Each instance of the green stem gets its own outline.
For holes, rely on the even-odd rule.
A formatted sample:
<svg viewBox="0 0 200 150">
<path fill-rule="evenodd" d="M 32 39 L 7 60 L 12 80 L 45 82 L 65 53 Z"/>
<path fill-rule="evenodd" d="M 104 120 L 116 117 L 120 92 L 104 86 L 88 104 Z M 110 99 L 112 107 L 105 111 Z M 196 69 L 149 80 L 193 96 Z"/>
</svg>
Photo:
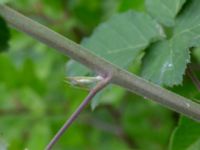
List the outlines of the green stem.
<svg viewBox="0 0 200 150">
<path fill-rule="evenodd" d="M 81 46 L 57 33 L 42 25 L 24 16 L 12 9 L 4 5 L 0 5 L 0 13 L 9 24 L 13 27 L 20 31 L 22 31 L 28 34 L 36 39 L 61 52 L 75 60 L 81 63 L 102 76 L 106 76 L 111 73 L 113 75 L 111 82 L 127 89 L 142 96 L 153 100 L 164 106 L 169 108 L 173 110 L 196 120 L 200 121 L 200 105 L 190 100 L 176 94 L 158 86 L 146 81 L 141 78 L 126 71 L 110 63 L 104 59 L 97 56 Z"/>
</svg>

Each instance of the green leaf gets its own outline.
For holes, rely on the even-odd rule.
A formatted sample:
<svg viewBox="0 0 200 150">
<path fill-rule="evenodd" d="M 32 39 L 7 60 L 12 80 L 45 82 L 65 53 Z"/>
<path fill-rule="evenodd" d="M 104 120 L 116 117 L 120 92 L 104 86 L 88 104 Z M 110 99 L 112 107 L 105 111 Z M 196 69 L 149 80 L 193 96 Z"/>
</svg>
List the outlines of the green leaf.
<svg viewBox="0 0 200 150">
<path fill-rule="evenodd" d="M 178 127 L 174 130 L 170 143 L 170 150 L 199 150 L 200 148 L 200 123 L 196 122 L 185 117 L 181 117 Z"/>
<path fill-rule="evenodd" d="M 193 0 L 184 12 L 180 16 L 176 21 L 176 25 L 174 29 L 174 33 L 171 39 L 162 41 L 155 44 L 149 48 L 146 55 L 145 54 L 141 76 L 157 84 L 171 86 L 179 84 L 182 82 L 182 78 L 186 68 L 187 63 L 190 62 L 189 48 L 194 47 L 200 45 L 200 21 L 199 17 L 200 11 L 199 7 L 200 7 L 200 0 Z"/>
<path fill-rule="evenodd" d="M 142 13 L 138 13 L 133 11 L 128 11 L 128 12 L 116 15 L 106 22 L 97 27 L 91 37 L 87 38 L 82 41 L 82 45 L 97 55 L 106 59 L 112 63 L 119 66 L 123 68 L 127 68 L 131 62 L 133 62 L 142 51 L 144 49 L 151 43 L 149 42 L 155 41 L 164 37 L 165 36 L 161 27 L 155 22 L 147 15 Z M 75 76 L 86 75 L 91 72 L 87 68 L 80 64 L 72 60 L 67 63 L 67 74 L 70 76 Z M 91 105 L 93 110 L 100 102 L 99 98 L 103 99 L 102 92 L 97 95 L 95 99 L 93 100 Z M 107 95 L 109 94 L 109 90 L 105 89 L 103 93 Z"/>
<path fill-rule="evenodd" d="M 165 36 L 161 27 L 155 22 L 147 15 L 142 13 L 138 13 L 133 11 L 128 11 L 128 12 L 116 15 L 106 22 L 97 27 L 91 37 L 83 40 L 82 45 L 97 55 L 104 58 L 114 64 L 120 66 L 118 67 L 127 68 L 130 63 L 133 62 L 143 49 L 144 49 L 153 41 L 160 39 Z M 72 75 L 81 75 L 86 72 L 83 67 L 76 63 L 70 62 L 67 69 L 72 70 L 69 74 Z"/>
<path fill-rule="evenodd" d="M 8 42 L 10 38 L 10 35 L 9 30 L 7 26 L 5 21 L 0 17 L 0 52 L 1 52 L 7 49 L 8 47 Z"/>
<path fill-rule="evenodd" d="M 149 48 L 147 53 L 144 58 L 143 62 L 142 73 L 141 72 L 142 77 L 155 83 L 160 85 L 164 85 L 171 86 L 179 84 L 182 82 L 182 77 L 186 68 L 186 64 L 188 63 L 190 58 L 189 51 L 186 45 L 187 41 L 181 41 L 181 38 L 176 38 L 178 39 L 173 39 L 169 41 L 166 40 L 162 42 L 157 43 L 153 45 Z"/>
<path fill-rule="evenodd" d="M 146 0 L 146 4 L 147 10 L 154 18 L 164 25 L 169 26 L 173 26 L 175 24 L 175 20 L 174 20 L 177 14 L 183 5 L 186 1 L 187 0 Z"/>
</svg>

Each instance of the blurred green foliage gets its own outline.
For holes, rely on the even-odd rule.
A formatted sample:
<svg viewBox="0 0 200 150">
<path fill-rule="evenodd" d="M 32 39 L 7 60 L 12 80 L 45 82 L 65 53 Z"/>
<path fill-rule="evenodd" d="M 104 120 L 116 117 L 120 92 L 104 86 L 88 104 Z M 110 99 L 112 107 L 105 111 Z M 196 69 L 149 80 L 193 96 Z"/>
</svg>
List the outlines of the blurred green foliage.
<svg viewBox="0 0 200 150">
<path fill-rule="evenodd" d="M 0 52 L 5 51 L 8 47 L 8 42 L 10 38 L 10 33 L 6 23 L 3 19 L 3 17 L 2 19 L 0 15 L 0 30 L 1 28 L 0 32 L 0 36 L 1 34 L 0 39 Z"/>
<path fill-rule="evenodd" d="M 66 63 L 69 59 L 56 51 L 25 35 L 12 29 L 11 32 L 10 50 L 6 53 L 0 53 L 0 143 L 0 147 L 7 146 L 9 150 L 18 150 L 22 149 L 35 150 L 42 150 L 68 117 L 75 109 L 86 95 L 87 91 L 74 88 L 64 83 Z M 114 91 L 112 90 L 102 97 L 102 103 L 95 111 L 91 112 L 90 106 L 85 110 L 74 124 L 70 128 L 68 132 L 64 134 L 59 142 L 55 147 L 56 150 L 128 150 L 132 149 L 147 150 L 166 150 L 169 142 L 170 136 L 177 122 L 178 118 L 176 114 L 146 99 L 120 89 L 119 87 L 115 87 Z M 133 8 L 140 11 L 144 11 L 144 1 L 134 0 L 27 0 L 19 0 L 17 1 L 12 1 L 11 6 L 33 19 L 38 21 L 77 42 L 90 34 L 96 25 L 105 20 L 115 13 L 125 11 Z M 186 76 L 183 85 L 170 89 L 190 98 L 197 98 L 199 95 L 196 89 L 189 79 Z M 140 64 L 140 58 L 137 63 L 130 66 L 130 70 L 136 73 Z M 194 58 L 198 63 L 200 51 L 196 50 L 194 54 Z"/>
<path fill-rule="evenodd" d="M 200 130 L 200 124 L 197 122 L 195 122 L 185 117 L 181 117 L 179 124 L 176 129 L 175 129 L 171 140 L 170 147 L 171 150 L 180 150 L 184 149 L 193 150 L 198 150 L 200 147 L 200 140 L 199 136 Z M 186 142 L 181 142 L 184 141 Z"/>
</svg>

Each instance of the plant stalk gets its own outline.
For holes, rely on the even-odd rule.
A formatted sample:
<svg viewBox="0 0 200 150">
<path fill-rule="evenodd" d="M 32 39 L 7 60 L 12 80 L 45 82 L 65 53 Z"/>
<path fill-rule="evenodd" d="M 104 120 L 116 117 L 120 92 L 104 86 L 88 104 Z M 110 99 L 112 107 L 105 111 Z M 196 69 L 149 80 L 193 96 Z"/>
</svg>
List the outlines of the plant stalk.
<svg viewBox="0 0 200 150">
<path fill-rule="evenodd" d="M 54 48 L 75 60 L 81 63 L 102 76 L 106 76 L 106 75 L 111 73 L 113 75 L 111 82 L 127 89 L 130 91 L 157 102 L 162 105 L 182 114 L 198 121 L 200 121 L 200 105 L 188 99 L 183 97 L 163 88 L 149 82 L 116 66 L 116 65 L 112 64 L 104 59 L 97 56 L 91 52 L 67 38 L 38 23 L 26 17 L 5 5 L 0 5 L 0 14 L 10 25 L 18 30 L 23 32 L 44 43 L 50 47 Z"/>
<path fill-rule="evenodd" d="M 62 127 L 53 138 L 47 146 L 45 150 L 51 150 L 54 144 L 55 145 L 56 143 L 59 139 L 69 127 L 75 120 L 80 114 L 84 108 L 85 108 L 95 95 L 105 87 L 107 86 L 105 85 L 108 85 L 112 77 L 110 74 L 109 76 L 108 76 L 104 78 L 92 89 L 91 90 L 88 95 L 79 106 L 70 117 L 64 124 Z"/>
</svg>

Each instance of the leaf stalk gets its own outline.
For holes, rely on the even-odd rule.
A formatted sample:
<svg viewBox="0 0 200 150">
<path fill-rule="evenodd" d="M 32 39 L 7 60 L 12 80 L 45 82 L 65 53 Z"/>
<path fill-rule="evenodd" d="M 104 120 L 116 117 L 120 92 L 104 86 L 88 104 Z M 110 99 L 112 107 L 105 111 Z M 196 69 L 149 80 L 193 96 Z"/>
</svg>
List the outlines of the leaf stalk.
<svg viewBox="0 0 200 150">
<path fill-rule="evenodd" d="M 91 90 L 88 95 L 79 106 L 70 117 L 64 124 L 53 138 L 47 146 L 45 150 L 51 150 L 52 148 L 63 134 L 65 133 L 70 126 L 80 114 L 83 110 L 88 104 L 96 94 L 109 84 L 110 81 L 112 77 L 110 74 L 109 76 L 108 76 L 104 78 L 92 89 Z"/>
</svg>

